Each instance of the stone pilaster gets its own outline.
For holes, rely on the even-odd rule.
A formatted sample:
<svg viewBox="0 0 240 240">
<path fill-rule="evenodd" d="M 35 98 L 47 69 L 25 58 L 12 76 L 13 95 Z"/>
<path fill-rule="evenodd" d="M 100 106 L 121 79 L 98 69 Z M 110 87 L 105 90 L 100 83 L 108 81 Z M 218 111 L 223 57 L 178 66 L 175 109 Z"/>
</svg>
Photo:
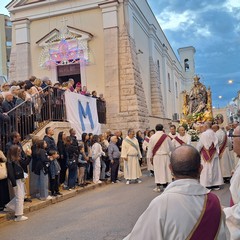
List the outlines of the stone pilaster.
<svg viewBox="0 0 240 240">
<path fill-rule="evenodd" d="M 10 80 L 13 81 L 25 80 L 29 78 L 32 72 L 31 67 L 30 43 L 30 36 L 29 29 L 30 21 L 27 19 L 24 19 L 20 20 L 16 20 L 13 22 L 13 26 L 15 29 L 15 34 L 16 45 L 12 50 L 10 58 L 11 63 L 10 66 Z"/>
<path fill-rule="evenodd" d="M 119 122 L 124 125 L 122 129 L 134 128 L 135 130 L 140 129 L 144 129 L 149 126 L 149 115 L 147 107 L 145 95 L 142 82 L 142 79 L 136 52 L 137 52 L 134 39 L 130 37 L 126 29 L 124 29 L 121 33 L 119 40 L 119 56 L 120 78 L 120 109 L 119 118 L 121 119 Z"/>
<path fill-rule="evenodd" d="M 163 101 L 159 76 L 157 66 L 155 65 L 152 57 L 149 58 L 150 72 L 151 90 L 151 115 L 154 116 L 164 118 L 165 116 Z"/>
</svg>

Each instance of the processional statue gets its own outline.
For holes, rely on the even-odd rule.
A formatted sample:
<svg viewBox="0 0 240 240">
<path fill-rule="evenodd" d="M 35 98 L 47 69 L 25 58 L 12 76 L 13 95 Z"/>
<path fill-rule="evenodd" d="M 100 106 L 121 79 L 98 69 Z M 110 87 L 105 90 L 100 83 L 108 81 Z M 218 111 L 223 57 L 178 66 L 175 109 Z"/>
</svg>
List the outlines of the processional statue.
<svg viewBox="0 0 240 240">
<path fill-rule="evenodd" d="M 183 114 L 183 118 L 182 120 L 188 123 L 200 122 L 204 122 L 210 120 L 212 120 L 212 105 L 211 92 L 210 87 L 208 90 L 199 80 L 201 79 L 197 76 L 196 76 L 192 79 L 194 79 L 194 84 L 189 93 L 185 92 L 184 91 L 183 100 L 183 108 L 182 110 Z"/>
</svg>

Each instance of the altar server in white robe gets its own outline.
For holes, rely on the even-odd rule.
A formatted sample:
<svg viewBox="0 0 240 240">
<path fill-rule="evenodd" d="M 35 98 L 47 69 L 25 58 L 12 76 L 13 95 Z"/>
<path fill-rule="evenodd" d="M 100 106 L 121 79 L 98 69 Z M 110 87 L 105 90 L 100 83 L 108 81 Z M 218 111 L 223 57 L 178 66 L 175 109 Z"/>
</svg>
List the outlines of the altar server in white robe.
<svg viewBox="0 0 240 240">
<path fill-rule="evenodd" d="M 234 161 L 230 154 L 229 147 L 230 143 L 231 144 L 229 140 L 226 132 L 216 124 L 215 123 L 212 127 L 213 131 L 215 132 L 218 139 L 219 152 L 220 166 L 223 178 L 225 183 L 229 183 L 230 179 L 232 175 L 232 172 L 234 168 Z"/>
<path fill-rule="evenodd" d="M 153 165 L 150 160 L 151 159 L 147 157 L 147 153 L 150 139 L 151 137 L 155 132 L 154 130 L 150 130 L 152 131 L 148 131 L 147 136 L 145 136 L 144 141 L 142 147 L 144 152 L 145 150 L 146 154 L 147 162 L 147 168 L 149 172 L 150 170 L 150 176 L 153 176 L 154 174 Z"/>
<path fill-rule="evenodd" d="M 206 188 L 199 184 L 199 176 L 202 169 L 200 155 L 196 149 L 191 146 L 185 145 L 175 149 L 172 154 L 170 167 L 174 177 L 175 181 L 169 184 L 169 185 L 163 193 L 152 201 L 149 206 L 137 221 L 131 232 L 124 240 L 183 240 L 187 239 L 208 240 L 226 240 L 226 234 L 227 230 L 225 226 L 224 215 L 222 211 L 219 199 Z"/>
<path fill-rule="evenodd" d="M 231 238 L 229 239 L 234 240 L 239 240 L 240 238 L 240 164 L 239 162 L 232 177 L 230 187 L 231 199 L 230 203 L 230 207 L 226 208 L 224 208 L 224 211 L 226 215 L 226 223 L 230 233 Z M 239 126 L 234 130 L 233 145 L 233 149 L 237 156 L 240 156 L 240 128 Z"/>
<path fill-rule="evenodd" d="M 190 145 L 191 145 L 191 136 L 187 133 L 186 132 L 184 127 L 182 126 L 181 125 L 178 129 L 178 133 L 176 137 L 172 140 L 172 142 L 175 148 L 185 144 Z"/>
<path fill-rule="evenodd" d="M 205 122 L 204 125 L 205 130 L 201 135 L 199 141 L 197 145 L 197 148 L 201 155 L 201 162 L 203 166 L 203 169 L 200 176 L 200 183 L 204 186 L 215 190 L 219 190 L 221 185 L 223 184 L 223 180 L 221 170 L 220 168 L 219 155 L 218 138 L 214 132 L 211 128 L 213 123 L 209 122 Z"/>
<path fill-rule="evenodd" d="M 131 179 L 132 180 L 137 180 L 138 183 L 141 183 L 141 180 L 139 179 L 142 175 L 140 166 L 139 161 L 140 158 L 142 158 L 141 152 L 139 146 L 138 140 L 135 137 L 135 132 L 133 129 L 129 129 L 128 132 L 128 136 L 123 140 L 122 144 L 121 157 L 124 161 L 124 177 L 127 181 L 126 180 L 126 184 L 130 184 Z"/>
<path fill-rule="evenodd" d="M 153 163 L 154 171 L 155 182 L 157 186 L 153 189 L 155 192 L 159 192 L 164 189 L 167 185 L 168 183 L 172 182 L 172 176 L 170 170 L 168 166 L 170 162 L 170 154 L 171 152 L 174 148 L 172 144 L 171 140 L 163 131 L 163 125 L 161 124 L 157 124 L 156 127 L 156 133 L 150 138 L 147 155 L 147 158 L 150 158 L 152 163 Z"/>
</svg>

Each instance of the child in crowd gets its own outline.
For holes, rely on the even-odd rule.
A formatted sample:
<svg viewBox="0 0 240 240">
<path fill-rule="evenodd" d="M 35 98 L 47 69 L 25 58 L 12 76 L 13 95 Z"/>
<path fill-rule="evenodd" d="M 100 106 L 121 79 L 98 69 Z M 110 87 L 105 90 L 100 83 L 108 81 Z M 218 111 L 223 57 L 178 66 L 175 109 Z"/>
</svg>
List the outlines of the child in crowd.
<svg viewBox="0 0 240 240">
<path fill-rule="evenodd" d="M 86 184 L 86 172 L 88 164 L 89 157 L 85 154 L 84 150 L 84 146 L 80 146 L 79 149 L 80 155 L 79 153 L 78 162 L 79 173 L 78 178 L 78 186 L 84 187 Z"/>
<path fill-rule="evenodd" d="M 49 175 L 50 183 L 50 187 L 51 195 L 53 196 L 62 195 L 59 191 L 59 176 L 61 168 L 58 162 L 59 155 L 57 151 L 55 150 L 50 150 L 49 152 L 50 166 Z"/>
</svg>

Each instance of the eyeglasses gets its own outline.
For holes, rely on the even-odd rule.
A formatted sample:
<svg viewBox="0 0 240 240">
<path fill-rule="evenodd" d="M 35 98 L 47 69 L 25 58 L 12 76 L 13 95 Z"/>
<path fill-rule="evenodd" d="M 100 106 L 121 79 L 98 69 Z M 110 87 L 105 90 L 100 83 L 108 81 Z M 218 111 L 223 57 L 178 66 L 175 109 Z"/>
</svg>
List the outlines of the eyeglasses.
<svg viewBox="0 0 240 240">
<path fill-rule="evenodd" d="M 230 135 L 230 137 L 240 137 L 240 135 Z"/>
</svg>

